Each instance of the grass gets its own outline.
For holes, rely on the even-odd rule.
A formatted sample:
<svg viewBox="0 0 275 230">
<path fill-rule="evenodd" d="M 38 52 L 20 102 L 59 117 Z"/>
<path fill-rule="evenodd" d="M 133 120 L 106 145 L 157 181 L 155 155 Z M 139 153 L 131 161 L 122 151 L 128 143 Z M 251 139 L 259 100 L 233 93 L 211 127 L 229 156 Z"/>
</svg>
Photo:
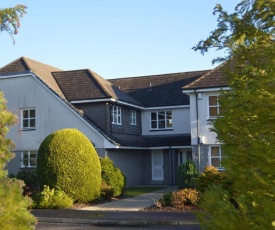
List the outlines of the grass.
<svg viewBox="0 0 275 230">
<path fill-rule="evenodd" d="M 125 190 L 124 196 L 128 197 L 132 197 L 144 194 L 145 193 L 147 193 L 162 189 L 162 187 L 132 187 L 134 188 L 129 188 Z"/>
</svg>

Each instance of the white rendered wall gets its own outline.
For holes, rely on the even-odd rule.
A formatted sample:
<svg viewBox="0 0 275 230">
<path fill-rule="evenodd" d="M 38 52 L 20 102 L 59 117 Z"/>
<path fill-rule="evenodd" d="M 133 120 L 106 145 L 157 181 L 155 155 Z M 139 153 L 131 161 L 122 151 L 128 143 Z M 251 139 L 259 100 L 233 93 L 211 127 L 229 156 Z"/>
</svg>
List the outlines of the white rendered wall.
<svg viewBox="0 0 275 230">
<path fill-rule="evenodd" d="M 204 138 L 204 144 L 218 144 L 216 137 L 217 137 L 216 133 L 210 131 L 209 129 L 212 127 L 208 112 L 208 96 L 211 95 L 217 95 L 217 92 L 209 92 L 205 93 L 201 93 L 201 99 L 198 99 L 198 108 L 199 136 Z M 197 141 L 197 124 L 196 103 L 196 97 L 194 93 L 190 93 L 190 113 L 191 133 L 191 144 L 194 145 L 198 144 Z"/>
<path fill-rule="evenodd" d="M 105 143 L 103 137 L 100 135 L 63 102 L 58 99 L 58 97 L 51 92 L 38 81 L 31 76 L 25 76 L 23 77 L 0 79 L 0 91 L 4 91 L 4 96 L 7 101 L 8 110 L 17 115 L 18 117 L 17 124 L 11 127 L 7 137 L 12 139 L 16 146 L 16 150 L 38 150 L 41 143 L 47 135 L 57 130 L 67 128 L 76 128 L 82 132 L 94 143 L 96 148 L 104 148 Z M 20 108 L 35 108 L 36 114 L 36 129 L 27 131 L 21 130 L 20 125 Z"/>
<path fill-rule="evenodd" d="M 141 115 L 142 125 L 142 135 L 160 135 L 165 134 L 163 135 L 172 134 L 183 134 L 190 133 L 190 114 L 189 107 L 184 108 L 164 109 L 150 110 L 142 111 Z M 151 124 L 151 112 L 160 111 L 172 111 L 173 126 L 173 130 L 162 130 L 164 131 L 158 130 L 150 130 Z"/>
</svg>

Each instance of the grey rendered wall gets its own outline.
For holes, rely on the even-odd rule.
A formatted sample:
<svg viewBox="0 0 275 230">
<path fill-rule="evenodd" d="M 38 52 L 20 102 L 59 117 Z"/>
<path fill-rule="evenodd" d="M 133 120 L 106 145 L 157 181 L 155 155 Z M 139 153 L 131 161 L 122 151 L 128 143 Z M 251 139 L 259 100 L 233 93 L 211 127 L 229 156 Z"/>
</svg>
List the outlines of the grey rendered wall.
<svg viewBox="0 0 275 230">
<path fill-rule="evenodd" d="M 115 166 L 119 167 L 123 172 L 127 178 L 127 187 L 132 187 L 142 185 L 150 184 L 152 176 L 151 173 L 151 152 L 148 150 L 131 150 L 122 149 L 118 150 L 108 150 L 107 152 L 107 156 L 113 161 Z"/>
<path fill-rule="evenodd" d="M 207 165 L 209 165 L 209 159 L 208 155 L 209 145 L 200 145 L 200 167 L 199 165 L 199 161 L 198 146 L 194 146 L 193 149 L 193 154 L 194 162 L 196 163 L 197 167 L 200 171 L 201 173 L 204 170 Z"/>
</svg>

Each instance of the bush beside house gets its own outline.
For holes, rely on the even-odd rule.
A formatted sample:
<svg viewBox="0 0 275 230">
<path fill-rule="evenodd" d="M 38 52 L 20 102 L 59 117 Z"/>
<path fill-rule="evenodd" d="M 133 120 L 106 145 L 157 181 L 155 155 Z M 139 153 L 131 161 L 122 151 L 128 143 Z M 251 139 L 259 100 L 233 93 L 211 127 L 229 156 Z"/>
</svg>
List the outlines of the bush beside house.
<svg viewBox="0 0 275 230">
<path fill-rule="evenodd" d="M 101 167 L 99 159 L 95 149 L 90 141 L 86 136 L 76 129 L 64 129 L 55 132 L 46 137 L 39 148 L 37 160 L 37 170 L 40 187 L 43 188 L 45 184 L 52 188 L 62 190 L 75 201 L 80 201 L 84 202 L 93 200 L 98 198 L 100 194 L 101 178 Z"/>
</svg>

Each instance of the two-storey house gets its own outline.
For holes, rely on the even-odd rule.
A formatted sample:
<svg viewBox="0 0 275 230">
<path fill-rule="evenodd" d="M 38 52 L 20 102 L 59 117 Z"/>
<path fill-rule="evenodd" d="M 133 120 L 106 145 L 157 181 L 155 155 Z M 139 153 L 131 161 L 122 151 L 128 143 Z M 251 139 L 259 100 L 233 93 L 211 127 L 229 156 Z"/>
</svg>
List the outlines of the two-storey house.
<svg viewBox="0 0 275 230">
<path fill-rule="evenodd" d="M 85 134 L 94 145 L 100 157 L 109 156 L 127 177 L 128 187 L 145 184 L 177 184 L 177 169 L 178 165 L 188 159 L 194 159 L 202 171 L 204 165 L 213 164 L 217 161 L 209 157 L 209 151 L 203 151 L 199 149 L 209 149 L 206 144 L 211 142 L 211 146 L 216 147 L 215 139 L 208 130 L 207 119 L 213 118 L 208 116 L 204 122 L 196 122 L 207 114 L 207 108 L 211 106 L 212 110 L 218 109 L 218 105 L 207 104 L 209 100 L 214 101 L 218 91 L 224 85 L 212 86 L 207 84 L 199 90 L 211 88 L 208 92 L 198 91 L 196 84 L 201 84 L 212 76 L 216 76 L 217 71 L 199 71 L 148 76 L 135 77 L 106 80 L 89 69 L 66 71 L 35 61 L 25 57 L 21 57 L 0 69 L 0 88 L 8 102 L 8 109 L 18 116 L 18 123 L 10 129 L 8 136 L 15 144 L 15 157 L 8 165 L 9 173 L 15 173 L 22 168 L 32 168 L 36 167 L 37 150 L 46 136 L 57 130 L 65 128 L 76 128 Z M 194 109 L 199 106 L 200 110 Z M 184 86 L 184 93 L 181 91 Z"/>
</svg>

